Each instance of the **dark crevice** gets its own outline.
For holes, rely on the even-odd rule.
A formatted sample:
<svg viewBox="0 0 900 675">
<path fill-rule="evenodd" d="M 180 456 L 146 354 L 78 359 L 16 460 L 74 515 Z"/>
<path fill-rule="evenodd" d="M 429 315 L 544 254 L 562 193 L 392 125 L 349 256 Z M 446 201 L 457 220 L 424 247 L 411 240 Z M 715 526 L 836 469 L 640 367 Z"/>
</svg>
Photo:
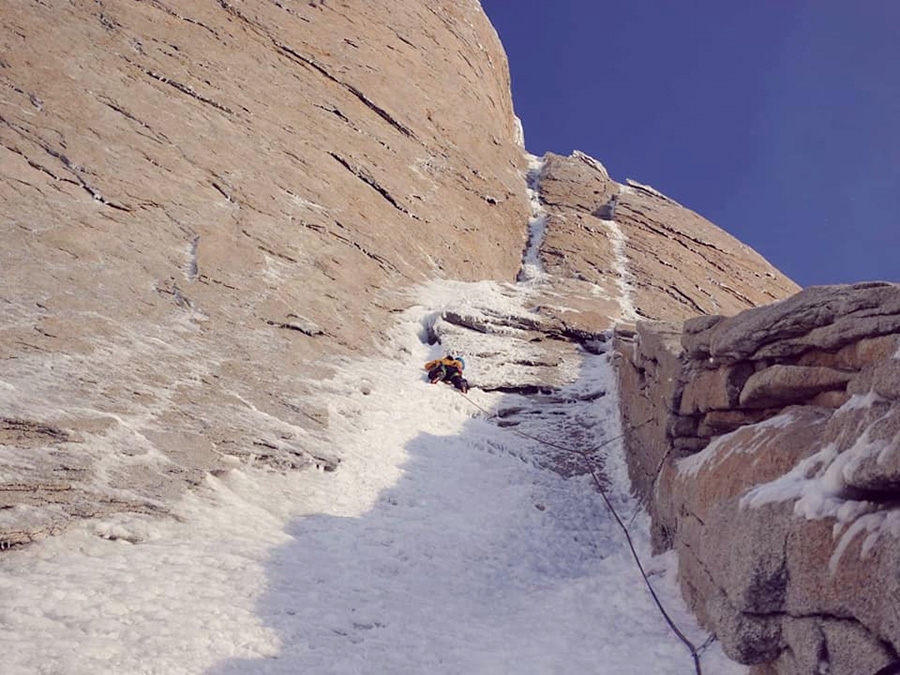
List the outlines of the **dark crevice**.
<svg viewBox="0 0 900 675">
<path fill-rule="evenodd" d="M 245 228 L 240 231 L 246 236 L 256 242 L 258 249 L 270 255 L 294 264 L 298 264 L 300 261 L 284 253 L 275 250 L 270 246 L 259 238 L 251 234 Z"/>
<path fill-rule="evenodd" d="M 739 301 L 749 307 L 755 306 L 755 303 L 745 296 L 725 284 L 713 281 L 714 284 Z"/>
<path fill-rule="evenodd" d="M 43 111 L 43 102 L 39 97 L 34 94 L 24 90 L 7 80 L 4 79 L 0 81 L 15 92 L 23 96 L 28 98 L 30 103 L 39 111 Z"/>
<path fill-rule="evenodd" d="M 193 302 L 184 294 L 173 280 L 169 279 L 168 281 L 156 284 L 156 291 L 161 295 L 166 295 L 171 297 L 179 308 L 184 309 L 194 309 Z"/>
<path fill-rule="evenodd" d="M 286 45 L 273 39 L 273 43 L 278 51 L 290 59 L 312 68 L 334 83 L 338 84 L 351 93 L 365 105 L 405 136 L 411 138 L 415 138 L 415 133 L 397 120 L 385 110 L 366 97 L 359 89 L 335 77 L 325 68 L 312 59 L 301 54 Z"/>
<path fill-rule="evenodd" d="M 222 286 L 231 290 L 240 290 L 235 286 L 227 283 L 221 280 L 210 277 L 204 274 L 200 274 L 197 279 L 199 281 L 203 283 L 209 284 L 211 283 Z"/>
<path fill-rule="evenodd" d="M 418 47 L 408 39 L 404 37 L 395 30 L 394 31 L 394 35 L 402 42 L 408 45 L 414 49 L 418 50 Z"/>
<path fill-rule="evenodd" d="M 13 146 L 3 143 L 3 147 L 12 152 L 22 157 L 32 168 L 45 174 L 57 182 L 63 182 L 78 186 L 80 184 L 76 181 L 65 177 L 58 176 L 46 167 L 30 159 L 24 152 Z"/>
<path fill-rule="evenodd" d="M 442 318 L 449 323 L 481 333 L 492 333 L 503 334 L 508 332 L 510 328 L 528 331 L 540 331 L 546 325 L 538 319 L 522 316 L 505 316 L 497 314 L 483 318 L 461 314 L 452 310 L 447 310 L 442 314 Z M 491 314 L 489 311 L 484 314 Z"/>
<path fill-rule="evenodd" d="M 401 204 L 363 168 L 352 166 L 347 160 L 333 152 L 328 152 L 332 157 L 351 173 L 368 185 L 379 194 L 395 208 L 405 214 L 416 219 L 418 219 L 415 215 L 411 213 Z"/>
<path fill-rule="evenodd" d="M 329 107 L 318 104 L 314 104 L 314 106 L 329 113 L 333 114 L 346 123 L 353 126 L 349 119 L 336 107 Z M 354 127 L 355 131 L 357 129 Z"/>
<path fill-rule="evenodd" d="M 479 387 L 485 392 L 494 391 L 509 394 L 518 394 L 526 396 L 537 395 L 549 395 L 553 393 L 552 387 L 533 385 L 501 385 L 496 387 L 484 386 Z"/>
<path fill-rule="evenodd" d="M 353 241 L 334 232 L 329 232 L 331 235 L 347 244 L 352 246 L 377 263 L 382 268 L 393 272 L 399 274 L 399 269 L 381 255 L 374 253 L 365 248 L 357 242 Z M 342 228 L 345 226 L 335 220 L 335 224 Z"/>
<path fill-rule="evenodd" d="M 296 264 L 300 262 L 298 260 L 287 255 L 276 251 L 262 244 L 257 244 L 257 248 L 263 252 L 288 262 Z"/>
<path fill-rule="evenodd" d="M 37 421 L 11 417 L 0 417 L 0 440 L 31 439 L 39 439 L 63 442 L 70 440 L 70 434 L 66 431 L 55 426 Z M 5 485 L 3 489 L 9 489 Z"/>
<path fill-rule="evenodd" d="M 221 194 L 223 195 L 228 202 L 232 203 L 236 203 L 236 200 L 232 197 L 230 193 L 225 190 L 224 188 L 214 181 L 212 181 L 211 186 L 215 189 Z"/>
<path fill-rule="evenodd" d="M 121 24 L 104 12 L 102 10 L 98 15 L 98 19 L 105 30 L 109 32 L 114 32 L 121 28 Z"/>
<path fill-rule="evenodd" d="M 194 91 L 192 87 L 171 79 L 148 68 L 143 67 L 127 57 L 122 57 L 130 64 L 136 67 L 147 76 L 167 85 L 184 94 L 200 102 L 228 115 L 233 115 L 234 111 L 224 105 L 217 102 Z"/>
<path fill-rule="evenodd" d="M 271 39 L 268 30 L 260 24 L 248 18 L 236 7 L 225 0 L 217 0 L 220 7 L 230 15 L 237 19 L 258 35 Z"/>
<path fill-rule="evenodd" d="M 691 236 L 682 231 L 658 222 L 651 223 L 647 220 L 639 218 L 632 219 L 655 234 L 665 238 L 674 240 L 681 245 L 691 251 L 693 251 L 702 256 L 699 252 L 689 246 L 683 239 L 703 247 L 710 248 L 724 255 L 728 255 L 727 252 L 714 244 L 705 241 L 696 237 Z M 636 215 L 642 216 L 644 218 L 649 218 L 646 214 L 634 208 L 626 203 L 621 204 L 621 206 Z"/>
<path fill-rule="evenodd" d="M 335 239 L 346 245 L 356 249 L 377 263 L 382 269 L 398 274 L 402 274 L 399 269 L 388 260 L 380 255 L 370 251 L 357 242 L 322 225 L 315 223 L 308 223 L 300 220 L 300 225 L 315 232 L 329 235 Z M 344 225 L 338 221 L 334 221 L 337 226 L 342 229 L 346 229 Z"/>
<path fill-rule="evenodd" d="M 692 299 L 675 286 L 670 285 L 665 289 L 666 293 L 678 301 L 689 306 L 699 314 L 706 314 L 707 312 L 698 304 Z"/>
<path fill-rule="evenodd" d="M 124 108 L 115 101 L 102 94 L 97 97 L 104 105 L 133 122 L 137 124 L 144 129 L 149 131 L 158 138 L 152 138 L 152 140 L 158 140 L 160 138 L 168 142 L 170 141 L 165 135 L 157 132 L 149 125 L 138 118 Z"/>
<path fill-rule="evenodd" d="M 838 496 L 843 499 L 853 501 L 865 501 L 874 503 L 878 510 L 893 509 L 900 508 L 900 496 L 896 482 L 885 479 L 885 485 L 879 487 L 861 488 L 857 488 L 846 486 L 839 492 Z"/>
<path fill-rule="evenodd" d="M 315 337 L 321 335 L 334 337 L 322 329 L 309 322 L 303 321 L 297 315 L 289 315 L 288 319 L 294 318 L 294 321 L 281 322 L 272 320 L 266 320 L 267 324 L 275 327 L 299 332 L 310 337 Z"/>
<path fill-rule="evenodd" d="M 16 133 L 38 146 L 47 154 L 59 161 L 68 172 L 74 177 L 74 181 L 56 176 L 52 171 L 30 159 L 25 153 L 17 148 L 4 144 L 9 150 L 23 157 L 30 166 L 47 174 L 57 181 L 64 181 L 78 185 L 89 194 L 97 202 L 114 209 L 129 212 L 134 210 L 130 207 L 107 199 L 95 188 L 82 177 L 81 172 L 85 172 L 85 169 L 76 165 L 64 154 L 54 149 L 46 142 L 0 116 L 0 122 Z"/>
<path fill-rule="evenodd" d="M 288 7 L 283 4 L 280 0 L 269 0 L 272 4 L 298 19 L 307 23 L 311 23 L 310 19 L 297 13 Z"/>
</svg>

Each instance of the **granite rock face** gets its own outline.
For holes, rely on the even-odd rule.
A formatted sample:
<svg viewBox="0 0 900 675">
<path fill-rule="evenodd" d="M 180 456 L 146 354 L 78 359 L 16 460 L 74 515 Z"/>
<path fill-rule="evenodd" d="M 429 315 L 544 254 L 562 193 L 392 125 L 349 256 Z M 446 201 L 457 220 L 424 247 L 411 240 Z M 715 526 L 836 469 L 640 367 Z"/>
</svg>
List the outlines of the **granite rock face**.
<svg viewBox="0 0 900 675">
<path fill-rule="evenodd" d="M 629 180 L 623 184 L 613 181 L 602 164 L 578 151 L 569 157 L 548 154 L 539 178 L 540 191 L 547 217 L 547 231 L 540 253 L 554 292 L 566 296 L 568 312 L 556 311 L 572 325 L 590 325 L 598 312 L 612 316 L 618 325 L 633 324 L 639 320 L 682 320 L 701 314 L 731 314 L 784 298 L 800 288 L 768 263 L 760 255 L 702 217 L 650 187 Z M 552 312 L 552 300 L 547 299 L 548 312 Z"/>
<path fill-rule="evenodd" d="M 677 550 L 682 590 L 697 615 L 719 638 L 730 657 L 755 666 L 754 673 L 816 673 L 827 662 L 833 675 L 870 674 L 899 657 L 900 627 L 895 608 L 900 605 L 900 469 L 900 321 L 900 285 L 869 283 L 806 289 L 786 300 L 729 317 L 697 317 L 680 325 L 639 323 L 635 342 L 620 345 L 623 413 L 629 432 L 630 469 L 635 489 L 653 515 L 655 547 Z"/>
<path fill-rule="evenodd" d="M 317 456 L 315 434 L 328 420 L 304 398 L 311 383 L 329 374 L 321 359 L 374 347 L 411 284 L 434 277 L 513 280 L 520 266 L 528 209 L 505 53 L 477 2 L 211 2 L 125 1 L 38 3 L 15 0 L 0 14 L 2 105 L 0 112 L 0 195 L 3 244 L 0 251 L 0 512 L 0 545 L 11 546 L 64 527 L 69 518 L 125 509 L 163 514 L 179 492 L 237 460 L 286 468 L 335 467 L 338 458 Z"/>
</svg>

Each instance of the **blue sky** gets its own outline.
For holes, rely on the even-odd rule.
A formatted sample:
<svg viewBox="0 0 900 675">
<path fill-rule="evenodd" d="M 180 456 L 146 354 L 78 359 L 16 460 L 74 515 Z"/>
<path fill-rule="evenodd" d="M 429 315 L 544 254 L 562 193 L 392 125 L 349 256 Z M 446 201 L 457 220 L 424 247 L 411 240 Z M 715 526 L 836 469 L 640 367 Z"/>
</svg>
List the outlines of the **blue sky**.
<svg viewBox="0 0 900 675">
<path fill-rule="evenodd" d="M 616 180 L 631 178 L 653 186 L 706 217 L 752 247 L 802 286 L 872 280 L 900 281 L 900 3 L 893 0 L 640 0 L 609 2 L 598 0 L 481 0 L 509 56 L 516 112 L 523 121 L 527 148 L 533 153 L 583 151 L 601 160 Z"/>
</svg>

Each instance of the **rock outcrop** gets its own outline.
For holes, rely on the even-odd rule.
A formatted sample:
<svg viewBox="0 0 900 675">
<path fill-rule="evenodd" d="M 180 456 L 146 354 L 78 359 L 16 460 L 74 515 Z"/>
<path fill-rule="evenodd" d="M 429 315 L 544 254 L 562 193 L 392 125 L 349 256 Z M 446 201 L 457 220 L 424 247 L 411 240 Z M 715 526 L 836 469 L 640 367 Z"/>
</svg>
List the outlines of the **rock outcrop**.
<svg viewBox="0 0 900 675">
<path fill-rule="evenodd" d="M 754 673 L 816 673 L 824 662 L 832 675 L 870 674 L 899 656 L 900 626 L 895 608 L 900 605 L 900 342 L 900 285 L 879 283 L 808 288 L 786 300 L 729 317 L 703 316 L 678 324 L 639 324 L 635 343 L 621 343 L 621 376 L 633 485 L 653 514 L 654 544 L 659 549 L 676 548 L 683 593 L 699 616 L 719 637 L 731 658 L 757 666 Z"/>
<path fill-rule="evenodd" d="M 542 203 L 547 215 L 546 233 L 539 254 L 548 275 L 549 293 L 544 297 L 541 311 L 573 327 L 592 329 L 631 325 L 638 320 L 682 320 L 701 314 L 730 314 L 786 297 L 800 288 L 752 250 L 705 219 L 652 188 L 632 181 L 622 184 L 611 179 L 603 164 L 577 151 L 568 158 L 548 153 L 538 179 Z M 564 307 L 554 298 L 565 297 Z"/>
</svg>

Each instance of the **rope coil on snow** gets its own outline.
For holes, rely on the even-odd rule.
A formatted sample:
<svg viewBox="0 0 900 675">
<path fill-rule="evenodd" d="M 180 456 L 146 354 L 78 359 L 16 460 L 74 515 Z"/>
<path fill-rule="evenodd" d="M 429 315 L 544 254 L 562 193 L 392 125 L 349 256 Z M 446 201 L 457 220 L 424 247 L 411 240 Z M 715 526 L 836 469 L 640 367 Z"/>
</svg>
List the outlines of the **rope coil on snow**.
<svg viewBox="0 0 900 675">
<path fill-rule="evenodd" d="M 622 520 L 612 504 L 601 481 L 588 457 L 587 451 L 568 447 L 528 434 L 520 430 L 507 427 L 509 431 L 547 446 L 569 453 L 576 454 L 582 457 L 597 489 L 601 495 L 607 507 L 622 530 L 625 536 L 635 562 L 654 602 L 671 630 L 686 647 L 689 651 L 694 663 L 696 675 L 702 675 L 700 660 L 700 654 L 714 641 L 715 636 L 711 635 L 701 647 L 697 648 L 684 634 L 674 622 L 665 609 L 650 581 L 638 555 L 627 527 Z M 593 449 L 595 451 L 624 437 L 624 433 L 605 440 Z M 457 392 L 472 405 L 488 415 L 493 414 L 481 406 L 461 392 Z"/>
</svg>

